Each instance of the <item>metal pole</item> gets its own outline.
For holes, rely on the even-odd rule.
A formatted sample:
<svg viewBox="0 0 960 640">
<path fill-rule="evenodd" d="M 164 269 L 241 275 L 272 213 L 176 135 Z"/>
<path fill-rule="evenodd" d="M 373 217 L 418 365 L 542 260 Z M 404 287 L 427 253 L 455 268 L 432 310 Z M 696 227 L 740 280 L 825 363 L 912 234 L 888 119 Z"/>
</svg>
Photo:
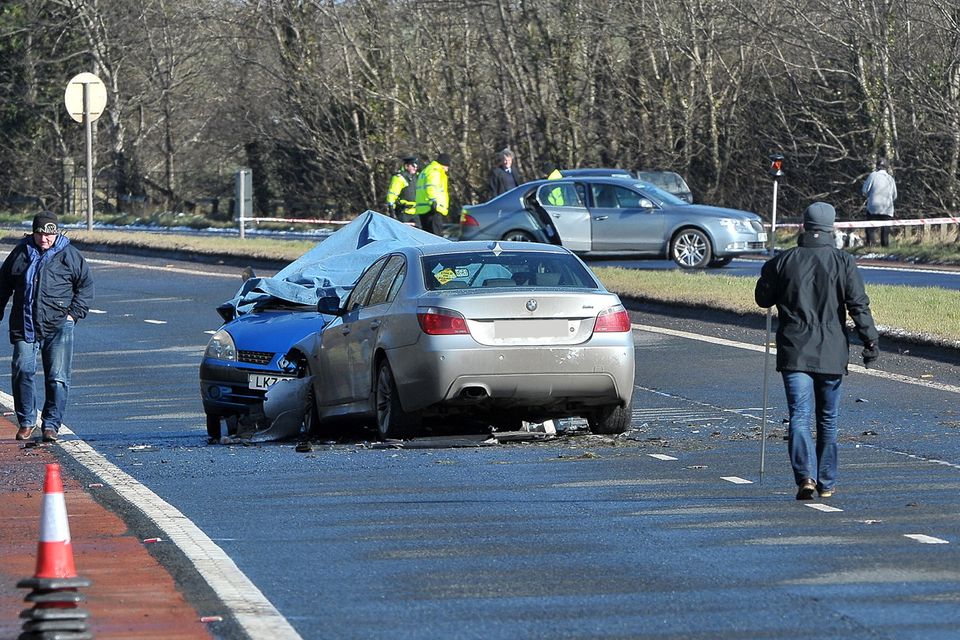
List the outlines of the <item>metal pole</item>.
<svg viewBox="0 0 960 640">
<path fill-rule="evenodd" d="M 768 307 L 766 314 L 765 350 L 763 372 L 762 397 L 761 447 L 759 481 L 761 485 L 764 479 L 766 434 L 768 399 L 768 376 L 770 347 L 772 328 L 772 307 Z M 771 258 L 775 255 L 775 239 L 777 204 L 778 180 L 774 176 L 773 187 L 773 199 L 770 234 L 770 246 L 768 252 Z"/>
<path fill-rule="evenodd" d="M 89 100 L 89 83 L 83 82 L 83 118 L 85 127 L 86 143 L 86 164 L 87 186 L 87 230 L 93 230 L 93 211 L 94 207 L 93 190 L 93 162 L 92 139 L 92 124 L 90 116 Z"/>
<path fill-rule="evenodd" d="M 239 187 L 238 191 L 239 199 L 238 203 L 239 221 L 240 224 L 239 229 L 239 236 L 241 240 L 245 239 L 245 222 L 244 218 L 245 200 L 244 186 L 245 180 L 245 172 L 241 169 L 239 172 Z"/>
</svg>

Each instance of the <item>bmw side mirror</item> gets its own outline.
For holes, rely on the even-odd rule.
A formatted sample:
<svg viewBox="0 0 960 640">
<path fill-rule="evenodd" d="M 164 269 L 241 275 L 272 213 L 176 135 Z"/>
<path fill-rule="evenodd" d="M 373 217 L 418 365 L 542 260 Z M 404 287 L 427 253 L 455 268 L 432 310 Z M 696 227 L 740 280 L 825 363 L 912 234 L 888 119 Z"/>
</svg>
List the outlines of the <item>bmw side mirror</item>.
<svg viewBox="0 0 960 640">
<path fill-rule="evenodd" d="M 322 314 L 329 315 L 340 316 L 343 312 L 340 306 L 340 298 L 337 296 L 326 296 L 319 298 L 317 304 L 317 311 Z"/>
</svg>

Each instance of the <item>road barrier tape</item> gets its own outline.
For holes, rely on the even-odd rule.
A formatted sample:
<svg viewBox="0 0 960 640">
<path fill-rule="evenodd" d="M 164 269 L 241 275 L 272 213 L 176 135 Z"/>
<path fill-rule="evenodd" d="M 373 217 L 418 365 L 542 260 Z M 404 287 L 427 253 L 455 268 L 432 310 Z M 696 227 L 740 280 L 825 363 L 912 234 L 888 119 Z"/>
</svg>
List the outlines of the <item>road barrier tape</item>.
<svg viewBox="0 0 960 640">
<path fill-rule="evenodd" d="M 914 219 L 880 221 L 876 220 L 866 221 L 856 221 L 836 222 L 833 227 L 842 229 L 859 228 L 875 228 L 889 226 L 919 226 L 953 224 L 960 224 L 960 217 L 944 217 L 940 218 Z M 785 224 L 777 224 L 777 229 L 784 229 L 799 228 L 803 225 L 799 223 L 787 223 Z M 770 223 L 763 223 L 766 228 L 770 227 Z"/>
<path fill-rule="evenodd" d="M 258 217 L 250 218 L 244 217 L 243 222 L 273 222 L 296 223 L 321 224 L 344 225 L 349 224 L 353 220 L 332 220 L 310 219 L 283 218 L 269 217 Z"/>
</svg>

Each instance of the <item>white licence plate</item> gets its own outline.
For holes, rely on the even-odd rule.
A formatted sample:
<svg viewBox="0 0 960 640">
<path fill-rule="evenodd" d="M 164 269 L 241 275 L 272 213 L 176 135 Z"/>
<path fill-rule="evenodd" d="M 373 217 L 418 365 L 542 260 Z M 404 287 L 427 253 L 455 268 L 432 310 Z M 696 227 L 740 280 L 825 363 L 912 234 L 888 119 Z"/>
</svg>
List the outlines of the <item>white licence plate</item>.
<svg viewBox="0 0 960 640">
<path fill-rule="evenodd" d="M 764 243 L 768 241 L 768 236 L 766 232 L 761 232 L 757 234 L 758 240 L 758 242 Z"/>
<path fill-rule="evenodd" d="M 248 379 L 248 388 L 258 390 L 265 390 L 274 384 L 282 380 L 291 379 L 291 376 L 281 376 L 269 374 L 249 374 Z"/>
<path fill-rule="evenodd" d="M 534 320 L 501 320 L 495 321 L 494 332 L 494 337 L 500 339 L 535 338 L 558 338 L 567 337 L 569 330 L 569 322 L 565 319 L 550 319 Z"/>
</svg>

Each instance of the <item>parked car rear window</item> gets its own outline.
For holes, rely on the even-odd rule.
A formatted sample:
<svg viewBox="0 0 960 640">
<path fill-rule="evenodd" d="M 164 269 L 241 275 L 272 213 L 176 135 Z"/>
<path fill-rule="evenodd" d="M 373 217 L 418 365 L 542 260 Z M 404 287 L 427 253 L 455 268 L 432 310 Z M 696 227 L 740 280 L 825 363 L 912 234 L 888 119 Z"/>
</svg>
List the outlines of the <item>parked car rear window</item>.
<svg viewBox="0 0 960 640">
<path fill-rule="evenodd" d="M 574 256 L 567 254 L 548 254 L 537 252 L 492 252 L 478 253 L 474 252 L 426 256 L 422 258 L 427 290 L 504 287 L 555 288 L 581 288 L 596 289 L 599 285 L 593 276 Z"/>
</svg>

